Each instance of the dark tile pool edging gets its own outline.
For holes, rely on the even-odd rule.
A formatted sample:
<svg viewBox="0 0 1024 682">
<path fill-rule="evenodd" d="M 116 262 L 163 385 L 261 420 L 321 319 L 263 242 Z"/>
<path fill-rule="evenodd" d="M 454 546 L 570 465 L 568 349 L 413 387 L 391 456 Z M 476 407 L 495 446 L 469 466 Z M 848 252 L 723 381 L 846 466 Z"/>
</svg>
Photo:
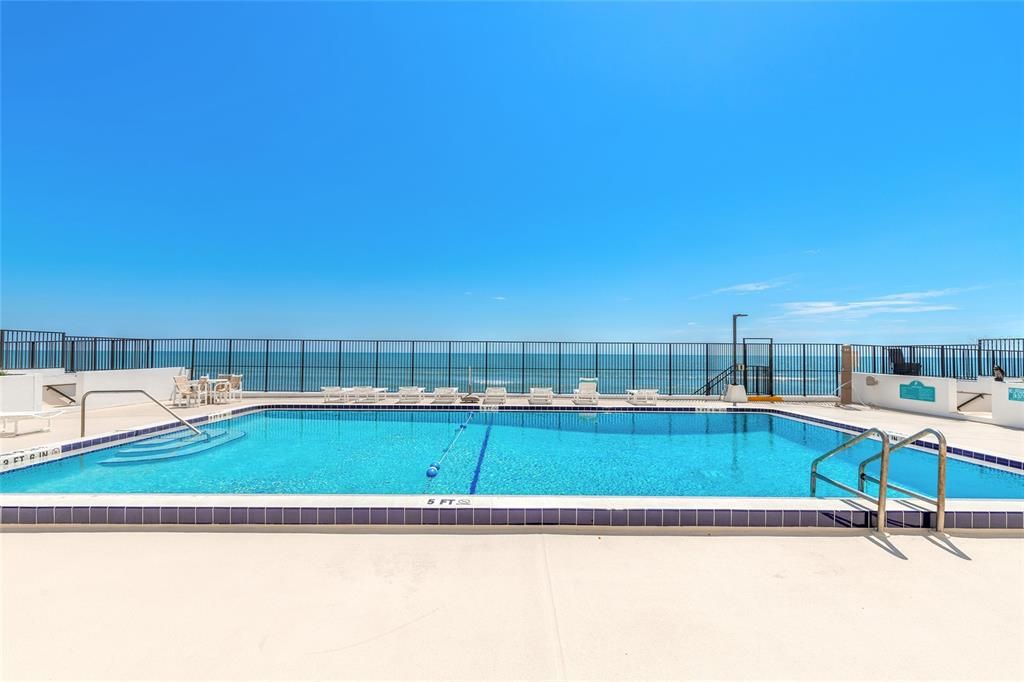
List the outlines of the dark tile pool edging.
<svg viewBox="0 0 1024 682">
<path fill-rule="evenodd" d="M 877 526 L 877 512 L 869 510 L 676 508 L 613 509 L 609 508 L 451 507 L 308 507 L 283 505 L 277 506 L 239 507 L 183 506 L 7 506 L 0 508 L 0 525 L 104 525 L 181 526 L 228 525 L 265 526 L 286 525 L 385 526 L 505 526 L 646 527 L 675 528 L 795 528 L 868 529 Z M 766 413 L 859 433 L 865 428 L 772 408 L 723 406 L 719 407 L 670 406 L 636 407 L 569 406 L 513 406 L 502 406 L 500 411 L 582 411 Z M 234 408 L 215 414 L 191 418 L 187 421 L 196 425 L 265 410 L 480 410 L 480 405 L 310 404 L 267 403 Z M 946 529 L 1024 529 L 1024 511 L 946 511 L 945 522 Z M 176 421 L 150 427 L 73 442 L 61 447 L 61 456 L 80 450 L 182 428 Z M 933 528 L 935 511 L 887 511 L 886 523 L 889 528 Z M 1024 462 L 953 447 L 948 448 L 951 454 L 1024 471 Z M 938 445 L 925 441 L 915 441 L 914 445 L 934 450 Z M 45 459 L 17 470 L 47 464 L 52 459 Z"/>
<path fill-rule="evenodd" d="M 235 525 L 240 526 L 455 526 L 500 527 L 533 526 L 701 528 L 797 528 L 870 529 L 877 525 L 877 513 L 869 510 L 819 510 L 659 508 L 613 509 L 606 508 L 378 507 L 304 507 L 282 506 L 263 507 L 125 506 L 6 506 L 0 509 L 0 524 L 13 526 L 66 525 L 116 526 L 120 525 L 173 526 Z M 946 529 L 1024 529 L 1024 512 L 1006 511 L 946 511 L 945 520 Z M 934 511 L 887 511 L 886 520 L 888 528 L 927 529 L 934 526 Z"/>
</svg>

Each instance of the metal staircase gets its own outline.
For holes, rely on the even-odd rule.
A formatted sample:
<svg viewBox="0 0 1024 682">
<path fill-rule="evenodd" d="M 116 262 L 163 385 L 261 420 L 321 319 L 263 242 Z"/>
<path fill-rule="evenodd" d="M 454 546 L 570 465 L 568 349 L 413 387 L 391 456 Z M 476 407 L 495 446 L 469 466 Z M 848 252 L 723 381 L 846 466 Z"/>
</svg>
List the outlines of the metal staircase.
<svg viewBox="0 0 1024 682">
<path fill-rule="evenodd" d="M 928 428 L 892 443 L 893 438 L 882 429 L 870 428 L 812 461 L 810 476 L 810 493 L 812 497 L 816 495 L 816 484 L 819 479 L 874 503 L 877 507 L 877 531 L 884 531 L 886 523 L 886 506 L 888 491 L 892 489 L 919 500 L 932 504 L 936 507 L 934 530 L 943 532 L 944 526 L 947 444 L 944 435 L 936 429 Z M 937 480 L 936 497 L 933 498 L 892 483 L 888 481 L 890 457 L 893 452 L 913 443 L 918 439 L 929 435 L 934 437 L 938 443 L 937 462 Z M 881 451 L 859 463 L 858 478 L 856 489 L 818 472 L 819 465 L 826 460 L 873 436 L 878 437 L 881 443 Z M 866 465 L 881 459 L 879 476 L 875 477 L 866 473 Z M 878 496 L 873 496 L 865 491 L 866 480 L 878 484 Z"/>
</svg>

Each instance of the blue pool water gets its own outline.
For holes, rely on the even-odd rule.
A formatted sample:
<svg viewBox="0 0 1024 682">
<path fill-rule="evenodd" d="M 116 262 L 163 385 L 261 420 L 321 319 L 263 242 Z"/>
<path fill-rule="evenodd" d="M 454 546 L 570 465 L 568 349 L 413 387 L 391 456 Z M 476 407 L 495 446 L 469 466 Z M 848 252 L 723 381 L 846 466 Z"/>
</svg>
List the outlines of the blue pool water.
<svg viewBox="0 0 1024 682">
<path fill-rule="evenodd" d="M 268 410 L 211 425 L 210 430 L 226 430 L 224 444 L 187 457 L 118 466 L 100 463 L 146 443 L 140 442 L 0 475 L 0 492 L 155 493 L 315 493 L 566 495 L 744 496 L 797 497 L 809 495 L 809 466 L 814 458 L 850 437 L 839 432 L 768 414 L 704 413 L 403 411 L 324 411 Z M 962 498 L 1024 498 L 1024 476 L 950 459 L 948 465 L 947 495 Z M 927 494 L 935 494 L 935 455 L 905 448 L 892 455 L 890 481 Z M 867 441 L 826 462 L 821 472 L 855 486 L 857 463 L 875 453 L 878 446 Z M 834 487 L 819 482 L 818 496 L 849 496 Z M 428 466 L 440 460 L 441 468 L 435 478 L 426 477 Z"/>
</svg>

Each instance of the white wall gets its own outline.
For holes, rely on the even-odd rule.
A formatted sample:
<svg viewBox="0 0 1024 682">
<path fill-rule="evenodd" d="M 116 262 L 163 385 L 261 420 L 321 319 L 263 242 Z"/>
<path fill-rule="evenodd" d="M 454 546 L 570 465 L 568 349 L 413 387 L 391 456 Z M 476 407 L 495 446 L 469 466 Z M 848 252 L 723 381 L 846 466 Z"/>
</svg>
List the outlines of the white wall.
<svg viewBox="0 0 1024 682">
<path fill-rule="evenodd" d="M 853 377 L 853 400 L 867 405 L 916 413 L 946 416 L 957 413 L 957 379 L 861 373 L 854 372 Z M 916 400 L 901 396 L 901 386 L 910 386 L 912 382 L 919 382 L 923 388 L 934 388 L 934 401 Z M 868 385 L 869 376 L 875 385 Z"/>
<path fill-rule="evenodd" d="M 31 412 L 42 411 L 42 377 L 35 373 L 19 373 L 0 376 L 0 412 Z"/>
<path fill-rule="evenodd" d="M 1010 383 L 992 382 L 992 421 L 1001 425 L 1024 429 L 1024 383 L 1016 382 Z"/>
<path fill-rule="evenodd" d="M 76 372 L 77 381 L 76 394 L 80 399 L 88 391 L 118 389 L 141 389 L 146 391 L 159 401 L 167 401 L 173 396 L 173 377 L 185 373 L 186 369 L 182 367 L 128 370 L 84 371 Z M 111 395 L 94 395 L 88 399 L 87 408 L 143 403 L 149 400 L 142 394 L 113 394 Z"/>
</svg>

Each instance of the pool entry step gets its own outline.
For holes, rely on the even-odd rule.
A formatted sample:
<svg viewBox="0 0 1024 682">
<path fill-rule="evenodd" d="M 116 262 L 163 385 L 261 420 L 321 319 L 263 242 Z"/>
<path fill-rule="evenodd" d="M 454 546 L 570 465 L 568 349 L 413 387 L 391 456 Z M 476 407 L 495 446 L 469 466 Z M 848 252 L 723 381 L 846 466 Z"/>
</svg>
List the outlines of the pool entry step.
<svg viewBox="0 0 1024 682">
<path fill-rule="evenodd" d="M 119 448 L 114 451 L 116 456 L 100 461 L 104 465 L 120 465 L 141 464 L 180 458 L 202 453 L 219 446 L 239 439 L 245 436 L 245 432 L 222 429 L 207 429 L 196 435 L 189 432 L 169 435 Z"/>
</svg>

